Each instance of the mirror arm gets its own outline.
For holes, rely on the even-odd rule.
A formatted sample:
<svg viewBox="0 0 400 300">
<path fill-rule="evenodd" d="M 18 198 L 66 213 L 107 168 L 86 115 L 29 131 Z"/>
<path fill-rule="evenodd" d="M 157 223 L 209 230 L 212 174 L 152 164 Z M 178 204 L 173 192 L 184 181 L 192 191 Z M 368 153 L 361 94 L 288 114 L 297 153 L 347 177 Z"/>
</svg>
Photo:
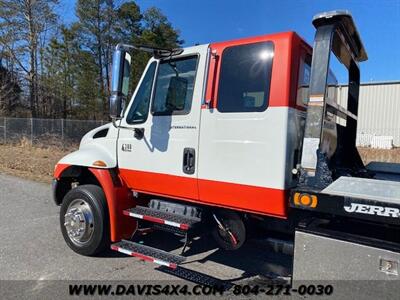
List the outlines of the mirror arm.
<svg viewBox="0 0 400 300">
<path fill-rule="evenodd" d="M 122 120 L 119 118 L 112 117 L 111 119 L 112 123 L 113 126 L 118 129 L 119 127 L 120 126 L 116 124 L 117 119 L 118 120 Z"/>
<path fill-rule="evenodd" d="M 117 50 L 121 50 L 121 49 L 126 51 L 131 50 L 138 50 L 150 53 L 156 58 L 162 58 L 181 54 L 184 50 L 181 48 L 174 48 L 170 49 L 154 47 L 150 46 L 142 45 L 132 45 L 121 43 L 120 43 L 116 45 L 115 49 Z"/>
<path fill-rule="evenodd" d="M 120 128 L 123 129 L 127 129 L 133 131 L 135 131 L 136 132 L 138 128 L 134 128 L 120 125 L 117 125 L 116 121 L 119 121 L 123 119 L 121 118 L 112 118 L 112 124 L 115 128 L 120 129 Z M 141 129 L 140 127 L 139 129 Z"/>
<path fill-rule="evenodd" d="M 116 45 L 115 50 L 124 50 L 126 51 L 131 49 L 135 50 L 139 50 L 141 48 L 132 45 L 120 43 Z"/>
</svg>

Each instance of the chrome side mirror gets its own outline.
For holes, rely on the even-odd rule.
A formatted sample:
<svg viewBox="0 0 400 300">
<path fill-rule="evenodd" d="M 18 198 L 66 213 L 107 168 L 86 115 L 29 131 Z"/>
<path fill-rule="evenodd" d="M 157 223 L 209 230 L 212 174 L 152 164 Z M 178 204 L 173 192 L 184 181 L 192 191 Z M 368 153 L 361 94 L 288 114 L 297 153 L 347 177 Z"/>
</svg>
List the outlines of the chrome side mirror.
<svg viewBox="0 0 400 300">
<path fill-rule="evenodd" d="M 110 117 L 113 119 L 117 119 L 122 117 L 125 102 L 129 92 L 130 71 L 131 67 L 131 56 L 129 53 L 117 46 L 113 56 L 112 71 L 111 89 L 110 102 Z"/>
</svg>

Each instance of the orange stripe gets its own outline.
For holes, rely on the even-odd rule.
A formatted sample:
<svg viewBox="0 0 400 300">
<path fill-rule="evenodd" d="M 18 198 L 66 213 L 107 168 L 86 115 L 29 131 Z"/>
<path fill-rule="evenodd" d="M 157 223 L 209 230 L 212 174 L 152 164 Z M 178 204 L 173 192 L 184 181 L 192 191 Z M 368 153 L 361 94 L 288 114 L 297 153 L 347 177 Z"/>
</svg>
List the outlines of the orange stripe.
<svg viewBox="0 0 400 300">
<path fill-rule="evenodd" d="M 221 207 L 231 208 L 242 211 L 262 214 L 282 218 L 287 218 L 287 210 L 288 196 L 287 191 L 283 190 L 231 183 L 201 179 L 197 180 L 196 178 L 179 176 L 149 172 L 124 169 L 120 169 L 120 175 L 129 187 L 135 191 L 174 198 L 187 201 Z"/>
<path fill-rule="evenodd" d="M 237 208 L 241 210 L 259 213 L 277 217 L 286 218 L 287 202 L 288 204 L 287 192 L 283 190 L 261 187 L 216 181 L 201 179 L 198 182 L 200 194 L 200 198 L 205 202 L 212 204 L 216 204 L 228 207 Z"/>
<path fill-rule="evenodd" d="M 197 200 L 198 198 L 198 194 L 196 178 L 185 177 L 149 172 L 124 169 L 120 169 L 120 174 L 127 186 L 135 190 L 147 193 L 154 193 L 165 196 L 177 197 L 179 198 Z"/>
</svg>

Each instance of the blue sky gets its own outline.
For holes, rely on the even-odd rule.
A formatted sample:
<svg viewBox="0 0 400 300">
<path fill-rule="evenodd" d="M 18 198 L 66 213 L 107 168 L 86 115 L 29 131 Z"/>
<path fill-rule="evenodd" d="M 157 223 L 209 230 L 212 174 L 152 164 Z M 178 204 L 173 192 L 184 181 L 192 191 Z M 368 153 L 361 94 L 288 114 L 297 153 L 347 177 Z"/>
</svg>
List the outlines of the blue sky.
<svg viewBox="0 0 400 300">
<path fill-rule="evenodd" d="M 175 27 L 180 29 L 181 36 L 185 41 L 184 46 L 206 43 L 262 34 L 293 30 L 300 34 L 307 42 L 312 43 L 314 35 L 314 28 L 311 23 L 312 17 L 319 12 L 337 9 L 346 9 L 352 12 L 369 57 L 368 61 L 361 64 L 362 81 L 400 80 L 400 0 L 346 0 L 296 0 L 249 0 L 245 1 L 233 0 L 188 0 L 138 0 L 137 2 L 143 11 L 147 8 L 153 6 L 159 7 Z M 74 19 L 74 0 L 61 0 L 60 13 L 65 21 L 69 22 Z M 339 82 L 343 82 L 345 78 L 343 74 L 338 74 Z"/>
</svg>

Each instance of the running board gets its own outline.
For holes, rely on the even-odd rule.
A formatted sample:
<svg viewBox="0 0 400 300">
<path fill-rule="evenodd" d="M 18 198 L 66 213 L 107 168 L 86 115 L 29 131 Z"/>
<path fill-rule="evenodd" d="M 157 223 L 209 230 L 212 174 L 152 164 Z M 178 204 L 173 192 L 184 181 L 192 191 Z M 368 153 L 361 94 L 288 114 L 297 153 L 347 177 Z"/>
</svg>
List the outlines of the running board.
<svg viewBox="0 0 400 300">
<path fill-rule="evenodd" d="M 179 215 L 177 214 L 166 212 L 161 211 L 147 207 L 141 206 L 136 206 L 136 207 L 122 211 L 125 215 L 151 222 L 156 223 L 162 224 L 178 228 L 182 230 L 187 230 L 195 224 L 202 220 L 199 218 Z"/>
<path fill-rule="evenodd" d="M 168 267 L 172 269 L 176 269 L 178 265 L 185 261 L 186 258 L 179 255 L 172 254 L 165 251 L 126 240 L 121 241 L 111 245 L 111 249 L 128 255 L 136 257 L 143 260 L 151 262 Z"/>
</svg>

